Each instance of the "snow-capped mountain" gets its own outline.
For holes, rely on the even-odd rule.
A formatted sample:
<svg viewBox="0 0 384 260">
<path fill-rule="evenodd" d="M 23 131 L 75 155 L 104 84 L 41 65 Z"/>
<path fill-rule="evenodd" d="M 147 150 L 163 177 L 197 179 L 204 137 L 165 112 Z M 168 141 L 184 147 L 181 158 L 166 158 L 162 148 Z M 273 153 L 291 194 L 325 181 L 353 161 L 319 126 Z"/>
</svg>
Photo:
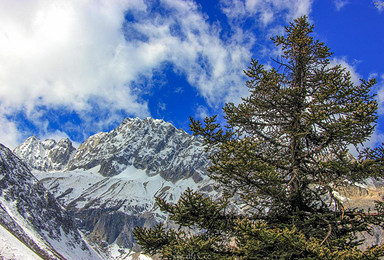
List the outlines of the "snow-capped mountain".
<svg viewBox="0 0 384 260">
<path fill-rule="evenodd" d="M 83 239 L 70 215 L 64 210 L 54 197 L 32 174 L 27 166 L 7 148 L 0 144 L 0 217 L 1 233 L 5 236 L 19 240 L 25 245 L 24 250 L 28 249 L 33 252 L 34 258 L 51 259 L 102 259 L 88 245 Z M 14 244 L 7 247 L 2 244 L 1 249 L 2 255 L 10 252 L 4 252 L 5 248 L 11 248 Z"/>
<path fill-rule="evenodd" d="M 93 135 L 75 150 L 70 140 L 64 139 L 58 142 L 51 140 L 42 141 L 35 137 L 30 137 L 13 151 L 27 164 L 17 163 L 18 171 L 27 172 L 29 167 L 40 182 L 52 192 L 61 205 L 73 216 L 88 240 L 94 242 L 106 252 L 108 259 L 131 259 L 129 249 L 135 246 L 132 231 L 137 226 L 152 226 L 161 221 L 167 221 L 167 216 L 158 210 L 153 198 L 158 195 L 174 203 L 188 186 L 212 197 L 219 196 L 206 172 L 209 164 L 202 140 L 191 136 L 166 122 L 149 118 L 143 120 L 137 119 L 126 119 L 114 130 Z M 372 203 L 373 194 L 382 195 L 384 184 L 373 183 L 367 187 L 355 186 L 339 193 L 346 205 L 362 207 Z M 0 210 L 0 219 L 7 219 L 5 212 L 10 209 Z M 354 187 L 365 192 L 354 197 Z M 0 187 L 3 191 L 3 177 L 0 181 Z M 375 235 L 373 241 L 383 236 Z M 16 227 L 12 230 L 24 230 Z M 7 157 L 3 161 L 8 162 Z"/>
<path fill-rule="evenodd" d="M 132 166 L 137 169 L 145 170 L 148 176 L 160 174 L 164 178 L 168 180 L 175 181 L 185 178 L 192 177 L 198 180 L 205 174 L 205 168 L 207 161 L 201 139 L 188 135 L 185 131 L 176 129 L 174 126 L 161 120 L 157 120 L 150 118 L 142 120 L 137 118 L 133 119 L 127 118 L 122 122 L 120 126 L 108 133 L 100 133 L 91 137 L 81 145 L 76 152 L 72 160 L 70 160 L 67 166 L 66 170 L 85 169 L 90 169 L 96 166 L 100 166 L 99 173 L 105 176 L 114 176 L 124 171 L 128 166 Z"/>
<path fill-rule="evenodd" d="M 14 153 L 18 155 L 26 163 L 33 169 L 42 171 L 46 171 L 61 170 L 68 162 L 76 149 L 72 146 L 72 142 L 67 138 L 63 139 L 58 142 L 52 139 L 48 139 L 42 142 L 36 137 L 32 136 L 23 142 L 22 144 L 15 148 Z"/>
<path fill-rule="evenodd" d="M 41 141 L 34 136 L 28 139 L 13 151 L 20 157 L 25 160 L 37 178 L 54 194 L 56 198 L 76 219 L 82 231 L 87 234 L 87 238 L 105 248 L 109 248 L 113 245 L 125 248 L 135 247 L 132 232 L 136 226 L 152 226 L 161 221 L 166 221 L 166 216 L 158 210 L 154 202 L 154 196 L 166 197 L 170 201 L 175 201 L 188 186 L 214 196 L 215 192 L 206 171 L 209 164 L 202 140 L 192 136 L 168 123 L 150 118 L 141 120 L 137 118 L 133 119 L 126 119 L 114 130 L 93 135 L 75 150 L 69 140 L 63 140 L 55 144 L 51 140 Z M 52 150 L 59 148 L 63 161 L 54 159 Z M 58 145 L 65 142 L 66 146 Z"/>
</svg>

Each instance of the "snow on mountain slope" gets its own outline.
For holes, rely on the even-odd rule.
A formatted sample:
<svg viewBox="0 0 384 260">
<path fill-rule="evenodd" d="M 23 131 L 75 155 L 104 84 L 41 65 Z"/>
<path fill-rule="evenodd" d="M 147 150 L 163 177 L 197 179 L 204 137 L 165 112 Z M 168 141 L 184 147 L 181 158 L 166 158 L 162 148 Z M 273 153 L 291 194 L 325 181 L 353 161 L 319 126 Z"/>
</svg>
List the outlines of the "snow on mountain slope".
<svg viewBox="0 0 384 260">
<path fill-rule="evenodd" d="M 167 180 L 176 181 L 183 178 L 192 177 L 197 183 L 205 173 L 209 163 L 202 143 L 202 139 L 194 137 L 166 122 L 150 118 L 143 119 L 133 118 L 127 118 L 115 129 L 107 133 L 102 132 L 92 136 L 82 144 L 76 150 L 69 139 L 63 139 L 58 142 L 50 139 L 42 141 L 34 136 L 30 137 L 14 149 L 14 153 L 18 156 L 33 169 L 45 172 L 54 171 L 70 171 L 78 169 L 87 170 L 99 166 L 99 173 L 106 177 L 120 174 L 127 166 L 133 166 L 138 169 L 145 170 L 148 176 L 159 174 Z"/>
<path fill-rule="evenodd" d="M 68 214 L 57 202 L 52 194 L 46 190 L 42 184 L 34 177 L 26 165 L 7 148 L 0 144 L 0 224 L 26 245 L 38 255 L 45 259 L 101 259 L 85 242 L 76 228 L 74 222 Z"/>
<path fill-rule="evenodd" d="M 99 172 L 104 176 L 113 176 L 119 174 L 128 166 L 134 166 L 135 168 L 145 170 L 148 176 L 160 174 L 164 179 L 175 181 L 184 178 L 193 177 L 197 182 L 206 172 L 205 170 L 208 163 L 202 143 L 202 140 L 189 135 L 185 131 L 176 129 L 174 126 L 161 120 L 156 120 L 151 118 L 147 118 L 142 120 L 137 118 L 132 119 L 127 118 L 115 129 L 108 133 L 100 133 L 91 137 L 78 148 L 72 160 L 69 161 L 66 170 L 85 169 L 90 169 L 100 165 Z"/>
<path fill-rule="evenodd" d="M 121 209 L 126 213 L 138 213 L 137 208 L 140 207 L 150 211 L 153 207 L 153 198 L 156 196 L 164 196 L 171 201 L 175 201 L 178 195 L 188 187 L 192 186 L 198 189 L 208 184 L 209 180 L 205 176 L 205 181 L 202 181 L 197 184 L 191 179 L 182 180 L 175 183 L 166 180 L 159 175 L 147 176 L 145 171 L 129 166 L 121 173 L 112 177 L 104 177 L 98 173 L 98 167 L 88 170 L 79 170 L 68 172 L 53 172 L 49 173 L 39 172 L 35 172 L 35 176 L 40 179 L 42 183 L 45 183 L 47 188 L 56 194 L 61 194 L 56 198 L 66 207 L 82 208 L 87 207 L 114 207 L 119 206 L 116 210 Z"/>
<path fill-rule="evenodd" d="M 39 256 L 19 240 L 12 234 L 2 226 L 0 224 L 0 259 L 6 259 L 29 260 L 40 260 L 43 259 Z"/>
<path fill-rule="evenodd" d="M 63 139 L 57 143 L 52 140 L 41 141 L 35 137 L 31 137 L 15 149 L 15 153 L 27 163 L 42 184 L 52 192 L 56 198 L 76 220 L 77 223 L 88 239 L 99 245 L 106 254 L 108 259 L 130 259 L 138 255 L 133 255 L 131 250 L 135 245 L 132 231 L 137 226 L 151 227 L 160 221 L 167 221 L 167 216 L 160 212 L 154 203 L 154 196 L 165 197 L 168 201 L 175 202 L 183 191 L 189 187 L 204 193 L 214 198 L 219 195 L 214 189 L 212 183 L 207 176 L 206 170 L 210 164 L 201 139 L 191 136 L 168 123 L 150 118 L 144 120 L 127 118 L 115 129 L 109 132 L 95 134 L 88 139 L 75 150 L 68 139 Z M 354 190 L 353 186 L 346 191 L 339 191 L 346 199 L 346 205 L 365 207 L 375 198 L 370 195 L 358 194 L 355 199 L 349 192 Z M 376 197 L 382 194 L 382 189 L 376 191 L 377 183 L 371 183 Z M 372 195 L 372 191 L 367 192 L 359 185 L 356 189 Z M 0 219 L 7 219 L 7 215 L 3 218 L 0 207 Z M 383 236 L 378 234 L 374 239 Z"/>
<path fill-rule="evenodd" d="M 62 154 L 71 155 L 63 157 L 63 161 L 55 161 L 59 167 L 42 167 L 41 165 L 53 165 L 50 155 L 58 144 L 49 146 L 50 140 L 41 141 L 34 137 L 29 138 L 15 150 L 19 157 L 26 161 L 42 184 L 52 192 L 56 198 L 75 218 L 77 223 L 88 239 L 105 248 L 113 244 L 125 248 L 133 248 L 135 244 L 132 232 L 136 226 L 152 226 L 161 221 L 166 221 L 166 216 L 155 206 L 155 196 L 165 197 L 170 201 L 176 201 L 183 191 L 188 187 L 208 193 L 213 196 L 215 192 L 207 174 L 209 163 L 202 139 L 194 137 L 166 122 L 150 118 L 143 119 L 133 118 L 127 118 L 115 129 L 109 132 L 95 134 L 89 138 L 75 150 L 71 149 L 72 145 L 66 145 L 67 149 L 62 149 Z"/>
<path fill-rule="evenodd" d="M 32 136 L 26 140 L 21 144 L 14 149 L 14 153 L 24 160 L 31 168 L 43 171 L 61 170 L 68 162 L 73 155 L 73 153 L 76 149 L 72 146 L 72 142 L 66 137 L 58 142 L 54 141 L 56 140 L 48 139 L 42 142 L 36 137 Z"/>
<path fill-rule="evenodd" d="M 206 175 L 197 185 L 192 178 L 184 179 L 174 182 L 164 179 L 161 175 L 148 176 L 144 170 L 137 169 L 132 166 L 127 167 L 123 172 L 112 177 L 105 177 L 98 173 L 99 166 L 89 170 L 79 170 L 68 172 L 35 172 L 35 174 L 46 187 L 54 193 L 59 202 L 79 220 L 79 226 L 88 236 L 90 240 L 104 247 L 115 242 L 122 247 L 131 248 L 134 246 L 134 240 L 132 236 L 133 229 L 137 226 L 152 226 L 160 222 L 166 222 L 166 216 L 156 207 L 154 197 L 159 196 L 165 198 L 169 201 L 176 202 L 180 195 L 188 187 L 194 187 L 195 190 L 214 190 L 208 188 L 212 183 Z"/>
</svg>

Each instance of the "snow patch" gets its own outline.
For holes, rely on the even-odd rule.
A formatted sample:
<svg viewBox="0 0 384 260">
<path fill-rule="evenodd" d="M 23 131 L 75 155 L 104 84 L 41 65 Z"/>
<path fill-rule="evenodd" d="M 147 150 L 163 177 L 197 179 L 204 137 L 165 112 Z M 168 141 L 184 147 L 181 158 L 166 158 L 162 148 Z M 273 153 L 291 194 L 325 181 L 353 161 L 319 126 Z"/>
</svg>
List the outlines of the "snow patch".
<svg viewBox="0 0 384 260">
<path fill-rule="evenodd" d="M 43 258 L 41 258 L 34 252 L 14 236 L 6 229 L 2 226 L 0 224 L 0 259 L 6 259 L 29 260 L 40 260 Z"/>
</svg>

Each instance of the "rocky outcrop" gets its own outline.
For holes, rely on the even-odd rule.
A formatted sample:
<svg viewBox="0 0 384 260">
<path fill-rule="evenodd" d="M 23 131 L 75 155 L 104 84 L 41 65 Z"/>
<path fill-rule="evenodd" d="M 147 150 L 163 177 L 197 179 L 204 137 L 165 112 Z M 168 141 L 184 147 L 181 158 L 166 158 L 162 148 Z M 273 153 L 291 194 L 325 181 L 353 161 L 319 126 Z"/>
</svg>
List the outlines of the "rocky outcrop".
<svg viewBox="0 0 384 260">
<path fill-rule="evenodd" d="M 174 202 L 188 186 L 206 193 L 214 194 L 216 192 L 209 185 L 210 181 L 206 170 L 209 164 L 202 139 L 194 137 L 166 122 L 150 118 L 143 119 L 133 118 L 127 118 L 115 129 L 109 132 L 96 134 L 90 137 L 75 150 L 69 140 L 62 140 L 57 143 L 52 140 L 41 141 L 35 137 L 30 137 L 14 151 L 33 169 L 35 174 L 42 184 L 52 192 L 56 198 L 76 220 L 78 225 L 88 238 L 102 247 L 112 244 L 127 248 L 131 248 L 135 246 L 132 230 L 137 226 L 145 226 L 150 227 L 160 222 L 166 221 L 166 217 L 156 206 L 154 202 L 154 196 L 160 196 Z"/>
<path fill-rule="evenodd" d="M 119 211 L 112 212 L 107 209 L 91 209 L 82 211 L 77 216 L 88 220 L 83 222 L 82 222 L 80 227 L 86 230 L 92 230 L 88 236 L 89 239 L 102 247 L 106 247 L 111 244 L 115 243 L 121 247 L 130 248 L 134 248 L 134 239 L 131 234 L 136 226 L 144 226 L 148 220 L 145 216 L 139 216 L 129 215 L 123 212 Z M 150 226 L 155 225 L 152 222 Z M 110 211 L 107 214 L 106 211 Z"/>
<path fill-rule="evenodd" d="M 345 208 L 354 208 L 363 209 L 368 212 L 369 211 L 374 212 L 375 206 L 375 201 L 383 201 L 384 193 L 384 180 L 367 179 L 365 184 L 352 183 L 348 183 L 342 187 L 338 187 L 338 192 Z M 382 227 L 378 226 L 373 226 L 371 234 L 364 232 L 359 234 L 359 239 L 363 239 L 364 243 L 360 248 L 364 249 L 371 246 L 383 244 L 384 242 L 384 231 Z"/>
<path fill-rule="evenodd" d="M 375 206 L 375 201 L 379 201 L 383 199 L 384 193 L 384 181 L 370 179 L 364 184 L 352 183 L 348 183 L 343 186 L 338 188 L 337 190 L 341 197 L 344 206 L 348 208 L 357 208 L 367 210 L 373 210 Z"/>
<path fill-rule="evenodd" d="M 130 166 L 118 175 L 111 177 L 105 177 L 97 172 L 98 167 L 91 169 L 66 172 L 35 172 L 36 176 L 44 186 L 54 193 L 59 202 L 76 218 L 80 230 L 101 247 L 105 247 L 110 244 L 115 244 L 123 248 L 133 248 L 135 244 L 132 232 L 136 226 L 152 227 L 160 222 L 164 222 L 168 219 L 165 214 L 159 210 L 155 203 L 155 196 L 165 198 L 169 201 L 176 202 L 180 195 L 188 186 L 215 197 L 215 189 L 207 189 L 211 182 L 207 176 L 203 176 L 201 180 L 197 183 L 191 178 L 179 180 L 175 183 L 158 175 L 148 176 L 145 171 Z"/>
<path fill-rule="evenodd" d="M 159 174 L 167 180 L 175 181 L 195 175 L 206 174 L 206 170 L 208 163 L 207 157 L 204 150 L 201 139 L 191 136 L 184 131 L 177 129 L 172 125 L 161 120 L 157 120 L 149 118 L 143 120 L 136 118 L 134 119 L 126 118 L 120 126 L 108 133 L 100 133 L 91 137 L 79 147 L 73 158 L 69 163 L 66 170 L 85 169 L 90 169 L 100 164 L 99 173 L 106 177 L 116 175 L 124 171 L 127 166 L 133 166 L 138 169 L 143 169 L 150 176 Z"/>
<path fill-rule="evenodd" d="M 45 188 L 32 174 L 27 166 L 7 148 L 0 144 L 0 223 L 20 240 L 26 244 L 37 254 L 46 259 L 57 259 L 78 257 L 76 259 L 100 259 L 87 245 L 82 238 L 76 227 L 74 222 L 71 217 L 57 202 L 54 196 L 49 192 Z"/>
<path fill-rule="evenodd" d="M 43 141 L 33 136 L 24 141 L 21 145 L 15 148 L 14 152 L 28 164 L 31 169 L 45 172 L 56 171 L 71 171 L 79 169 L 88 170 L 100 165 L 98 172 L 106 177 L 115 176 L 122 172 L 129 166 L 145 170 L 148 176 L 160 175 L 165 179 L 175 182 L 181 179 L 193 176 L 197 183 L 201 179 L 201 175 L 205 175 L 208 164 L 208 160 L 203 146 L 202 139 L 194 137 L 166 122 L 150 118 L 143 119 L 133 118 L 126 118 L 120 126 L 108 133 L 99 133 L 90 137 L 76 150 L 69 139 L 63 139 L 58 142 L 50 139 Z"/>
<path fill-rule="evenodd" d="M 62 170 L 68 163 L 76 149 L 73 146 L 71 141 L 67 138 L 61 139 L 58 143 L 54 140 L 50 139 L 43 141 L 34 136 L 30 137 L 21 144 L 14 149 L 14 153 L 22 159 L 32 169 L 43 171 L 53 171 Z"/>
</svg>

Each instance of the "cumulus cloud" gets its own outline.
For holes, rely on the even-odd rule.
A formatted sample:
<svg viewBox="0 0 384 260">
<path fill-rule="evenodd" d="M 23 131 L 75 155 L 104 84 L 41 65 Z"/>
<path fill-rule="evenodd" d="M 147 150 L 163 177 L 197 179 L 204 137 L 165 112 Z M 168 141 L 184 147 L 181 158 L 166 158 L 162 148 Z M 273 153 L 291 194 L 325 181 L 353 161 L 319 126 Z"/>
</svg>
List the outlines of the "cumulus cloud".
<svg viewBox="0 0 384 260">
<path fill-rule="evenodd" d="M 222 0 L 225 12 L 227 16 L 233 19 L 239 19 L 239 17 L 250 16 L 256 17 L 262 25 L 266 26 L 273 22 L 276 19 L 282 17 L 288 22 L 292 21 L 293 19 L 303 15 L 307 15 L 311 12 L 311 8 L 313 0 L 232 0 Z"/>
<path fill-rule="evenodd" d="M 278 16 L 283 16 L 286 21 L 304 14 L 309 14 L 313 0 L 286 1 L 278 0 L 258 1 L 254 0 L 232 1 L 222 0 L 223 11 L 232 22 L 231 34 L 222 37 L 220 25 L 209 21 L 208 17 L 202 13 L 200 6 L 191 0 L 168 0 L 156 1 L 132 0 L 100 1 L 84 0 L 5 0 L 0 2 L 0 117 L 2 125 L 14 130 L 15 134 L 11 135 L 4 127 L 0 129 L 0 141 L 5 140 L 10 144 L 25 134 L 15 121 L 15 114 L 19 114 L 34 124 L 41 136 L 65 136 L 70 132 L 82 131 L 83 138 L 93 131 L 100 131 L 127 115 L 145 117 L 150 115 L 147 101 L 143 97 L 154 85 L 150 83 L 154 74 L 170 63 L 176 74 L 183 76 L 205 101 L 209 107 L 221 107 L 224 102 L 239 101 L 241 96 L 248 95 L 242 72 L 249 62 L 251 51 L 256 39 L 234 22 L 236 14 L 245 17 L 256 15 L 262 25 L 266 26 L 275 21 Z M 68 120 L 54 130 L 50 124 L 49 114 L 64 118 L 66 114 L 76 114 L 78 121 Z"/>
<path fill-rule="evenodd" d="M 130 114 L 138 116 L 144 116 L 149 114 L 146 103 L 139 100 L 137 94 L 129 87 L 129 83 L 137 78 L 138 74 L 143 73 L 144 67 L 152 67 L 155 60 L 148 61 L 140 67 L 136 66 L 138 57 L 133 55 L 128 55 L 130 51 L 135 51 L 135 47 L 128 44 L 122 35 L 121 26 L 124 20 L 124 10 L 128 9 L 137 10 L 146 10 L 143 2 L 138 0 L 124 1 L 67 1 L 29 0 L 27 1 L 1 1 L 0 9 L 0 102 L 3 113 L 3 120 L 11 121 L 9 117 L 21 111 L 35 124 L 40 125 L 45 111 L 50 108 L 59 108 L 85 115 L 94 109 L 91 101 L 97 99 L 109 110 L 123 110 Z M 4 133 L 1 138 L 6 138 Z"/>
<path fill-rule="evenodd" d="M 193 2 L 189 1 L 163 1 L 164 6 L 169 11 L 168 16 L 164 16 L 160 17 L 151 15 L 138 17 L 136 21 L 132 22 L 128 26 L 134 29 L 128 31 L 139 31 L 144 39 L 143 43 L 152 48 L 153 55 L 157 55 L 164 61 L 171 63 L 174 67 L 176 72 L 185 76 L 188 82 L 193 86 L 198 89 L 199 93 L 206 99 L 209 104 L 213 106 L 224 101 L 227 101 L 244 93 L 244 90 L 239 89 L 239 83 L 242 82 L 242 70 L 249 60 L 252 41 L 245 42 L 243 38 L 234 36 L 226 41 L 220 40 L 220 29 L 208 23 L 205 18 L 200 12 L 197 5 Z"/>
<path fill-rule="evenodd" d="M 92 5 L 87 1 L 56 1 L 36 0 L 30 1 L 27 7 L 21 6 L 23 1 L 1 1 L 6 6 L 1 7 L 1 15 L 0 54 L 2 58 L 0 61 L 1 73 L 0 99 L 3 106 L 19 108 L 24 105 L 29 112 L 39 105 L 55 106 L 59 104 L 78 110 L 88 109 L 88 99 L 93 96 L 105 97 L 114 101 L 111 105 L 117 109 L 125 109 L 139 115 L 147 113 L 145 105 L 137 102 L 137 97 L 127 88 L 121 86 L 135 78 L 138 71 L 134 59 L 125 59 L 129 48 L 121 35 L 120 27 L 124 19 L 123 11 L 129 4 L 120 4 L 110 5 L 107 1 Z M 140 3 L 131 1 L 129 7 L 142 8 Z M 19 14 L 25 12 L 31 6 L 29 15 Z"/>
<path fill-rule="evenodd" d="M 19 143 L 21 137 L 15 123 L 10 121 L 6 118 L 4 116 L 0 115 L 0 143 L 12 149 L 16 147 Z"/>
</svg>

